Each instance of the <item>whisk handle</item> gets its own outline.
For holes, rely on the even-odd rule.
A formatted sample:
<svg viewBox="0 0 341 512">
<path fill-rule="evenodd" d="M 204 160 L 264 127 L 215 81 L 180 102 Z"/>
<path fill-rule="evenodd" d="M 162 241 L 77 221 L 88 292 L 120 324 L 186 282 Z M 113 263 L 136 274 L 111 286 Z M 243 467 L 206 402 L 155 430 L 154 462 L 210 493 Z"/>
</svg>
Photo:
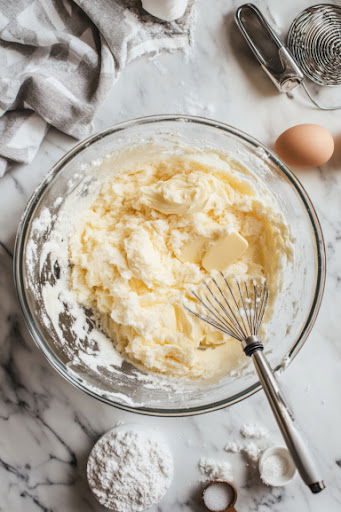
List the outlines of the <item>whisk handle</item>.
<svg viewBox="0 0 341 512">
<path fill-rule="evenodd" d="M 303 480 L 309 487 L 313 493 L 318 493 L 324 489 L 325 485 L 320 476 L 313 458 L 301 434 L 295 425 L 293 415 L 289 410 L 278 383 L 276 377 L 269 364 L 262 350 L 258 348 L 251 354 L 258 376 L 268 400 L 284 439 L 288 449 Z M 256 342 L 253 339 L 252 343 Z"/>
</svg>

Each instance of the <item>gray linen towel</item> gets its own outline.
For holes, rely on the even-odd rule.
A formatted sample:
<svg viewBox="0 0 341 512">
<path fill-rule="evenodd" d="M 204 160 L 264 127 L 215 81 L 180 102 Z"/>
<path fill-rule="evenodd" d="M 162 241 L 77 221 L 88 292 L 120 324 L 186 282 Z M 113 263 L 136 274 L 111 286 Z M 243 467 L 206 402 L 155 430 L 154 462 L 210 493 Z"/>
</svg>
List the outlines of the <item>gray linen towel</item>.
<svg viewBox="0 0 341 512">
<path fill-rule="evenodd" d="M 26 163 L 33 159 L 50 124 L 67 134 L 77 138 L 87 137 L 92 131 L 91 122 L 98 106 L 114 83 L 123 67 L 135 58 L 146 54 L 155 55 L 164 50 L 172 51 L 185 48 L 191 41 L 191 20 L 193 0 L 190 4 L 183 18 L 171 23 L 165 23 L 151 16 L 142 9 L 141 0 L 0 0 L 0 177 L 5 173 L 8 163 L 12 161 Z"/>
</svg>

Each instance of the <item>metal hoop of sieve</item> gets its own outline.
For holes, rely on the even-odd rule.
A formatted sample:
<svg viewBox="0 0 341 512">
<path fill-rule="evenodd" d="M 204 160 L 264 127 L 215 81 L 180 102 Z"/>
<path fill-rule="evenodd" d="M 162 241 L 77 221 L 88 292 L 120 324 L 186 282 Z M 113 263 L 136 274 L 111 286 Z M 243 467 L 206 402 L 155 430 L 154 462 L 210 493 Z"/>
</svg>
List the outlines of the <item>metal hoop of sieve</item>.
<svg viewBox="0 0 341 512">
<path fill-rule="evenodd" d="M 333 86 L 341 84 L 341 7 L 330 4 L 319 4 L 305 9 L 292 23 L 287 38 L 287 46 L 282 42 L 257 7 L 252 4 L 245 4 L 236 9 L 235 20 L 246 41 L 264 70 L 274 83 L 280 92 L 289 92 L 301 84 L 312 103 L 321 110 L 334 110 L 341 109 L 341 105 L 333 106 L 324 106 L 317 102 L 310 91 L 306 83 L 306 78 L 320 86 Z"/>
<path fill-rule="evenodd" d="M 291 53 L 298 64 L 303 74 L 313 82 L 321 86 L 333 86 L 341 84 L 341 7 L 330 4 L 320 4 L 308 8 L 301 13 L 293 22 L 289 30 L 287 38 L 287 45 Z M 341 105 L 332 107 L 326 107 L 319 105 L 311 95 L 304 82 L 301 82 L 304 88 L 311 101 L 319 108 L 323 110 L 333 110 L 341 108 Z"/>
</svg>

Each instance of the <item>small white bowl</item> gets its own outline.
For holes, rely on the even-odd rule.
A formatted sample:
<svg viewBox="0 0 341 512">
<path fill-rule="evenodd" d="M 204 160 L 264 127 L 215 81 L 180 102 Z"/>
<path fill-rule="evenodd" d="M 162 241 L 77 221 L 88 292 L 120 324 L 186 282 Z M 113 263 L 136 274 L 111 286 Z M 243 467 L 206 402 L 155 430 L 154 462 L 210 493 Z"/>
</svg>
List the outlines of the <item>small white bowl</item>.
<svg viewBox="0 0 341 512">
<path fill-rule="evenodd" d="M 286 447 L 278 446 L 274 446 L 264 451 L 259 461 L 259 470 L 261 479 L 266 485 L 278 487 L 287 485 L 294 477 L 296 473 L 296 468 L 289 452 Z"/>
</svg>

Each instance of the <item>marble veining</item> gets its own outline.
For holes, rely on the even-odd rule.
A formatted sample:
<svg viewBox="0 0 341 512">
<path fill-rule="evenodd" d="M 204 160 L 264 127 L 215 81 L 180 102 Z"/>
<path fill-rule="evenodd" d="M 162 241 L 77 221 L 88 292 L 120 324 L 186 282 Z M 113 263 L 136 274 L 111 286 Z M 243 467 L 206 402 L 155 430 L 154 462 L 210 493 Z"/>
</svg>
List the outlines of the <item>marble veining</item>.
<svg viewBox="0 0 341 512">
<path fill-rule="evenodd" d="M 300 122 L 317 122 L 330 129 L 339 142 L 334 158 L 323 167 L 297 173 L 311 197 L 319 215 L 326 241 L 328 265 L 328 276 L 324 300 L 319 317 L 309 340 L 291 367 L 282 375 L 281 379 L 317 458 L 328 487 L 327 491 L 317 496 L 312 496 L 298 478 L 287 488 L 269 488 L 263 485 L 246 466 L 232 456 L 239 493 L 237 509 L 252 512 L 310 512 L 319 511 L 338 512 L 341 508 L 341 442 L 340 373 L 341 349 L 337 311 L 340 307 L 341 269 L 340 247 L 341 241 L 341 129 L 339 112 L 320 112 L 309 106 L 303 94 L 296 90 L 292 99 L 277 92 L 247 50 L 233 24 L 232 13 L 241 2 L 233 0 L 199 1 L 194 47 L 188 55 L 176 53 L 153 59 L 137 60 L 126 69 L 96 116 L 94 130 L 102 129 L 122 120 L 149 114 L 166 113 L 188 113 L 208 116 L 239 127 L 268 145 L 287 127 Z M 28 166 L 14 165 L 0 182 L 0 443 L 0 512 L 94 512 L 105 510 L 96 503 L 87 486 L 85 472 L 88 453 L 99 436 L 118 422 L 133 422 L 159 427 L 167 438 L 175 457 L 175 478 L 170 490 L 161 504 L 151 512 L 200 512 L 204 510 L 200 500 L 200 476 L 197 466 L 200 455 L 223 459 L 228 456 L 223 448 L 227 440 L 235 438 L 241 425 L 247 421 L 260 422 L 270 430 L 272 440 L 281 440 L 262 392 L 232 407 L 218 412 L 191 418 L 156 418 L 137 416 L 104 405 L 76 390 L 53 370 L 28 335 L 16 300 L 11 272 L 14 241 L 17 226 L 29 197 L 53 164 L 76 142 L 51 128 L 37 156 Z M 285 2 L 256 2 L 283 36 L 295 14 L 313 2 L 292 0 Z M 320 90 L 321 101 L 337 101 L 341 89 Z"/>
</svg>

